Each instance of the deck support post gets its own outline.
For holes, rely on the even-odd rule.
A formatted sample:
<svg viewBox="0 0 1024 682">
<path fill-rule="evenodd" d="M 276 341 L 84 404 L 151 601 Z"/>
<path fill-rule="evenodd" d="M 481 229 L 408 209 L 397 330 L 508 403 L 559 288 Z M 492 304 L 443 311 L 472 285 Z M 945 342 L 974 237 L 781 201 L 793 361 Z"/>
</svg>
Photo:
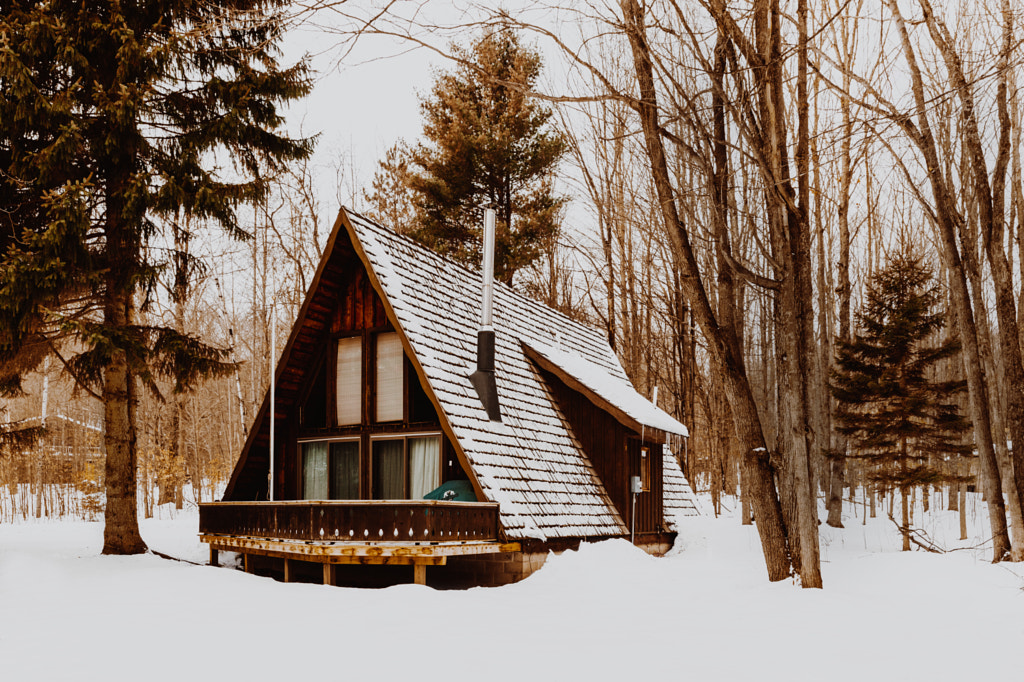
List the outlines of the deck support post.
<svg viewBox="0 0 1024 682">
<path fill-rule="evenodd" d="M 292 582 L 292 571 L 291 560 L 285 557 L 284 562 L 284 582 L 288 583 Z"/>
<path fill-rule="evenodd" d="M 422 563 L 414 563 L 414 584 L 421 585 L 426 585 L 426 564 Z"/>
<path fill-rule="evenodd" d="M 212 545 L 210 547 L 210 554 L 209 565 L 215 567 L 219 566 L 219 553 L 217 549 Z"/>
<path fill-rule="evenodd" d="M 253 569 L 251 559 L 251 555 L 247 553 L 243 554 L 244 572 L 247 573 L 252 573 Z"/>
<path fill-rule="evenodd" d="M 335 580 L 334 577 L 334 565 L 329 563 L 323 563 L 323 585 L 334 585 Z"/>
</svg>

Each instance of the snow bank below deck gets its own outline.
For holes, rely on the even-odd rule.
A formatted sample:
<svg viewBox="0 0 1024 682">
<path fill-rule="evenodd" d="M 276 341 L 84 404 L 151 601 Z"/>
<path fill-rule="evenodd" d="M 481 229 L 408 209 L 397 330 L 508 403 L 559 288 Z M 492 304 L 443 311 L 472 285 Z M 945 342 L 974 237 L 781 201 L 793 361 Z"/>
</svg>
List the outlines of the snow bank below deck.
<svg viewBox="0 0 1024 682">
<path fill-rule="evenodd" d="M 544 568 L 522 583 L 501 588 L 443 592 L 412 585 L 370 590 L 279 583 L 226 568 L 197 566 L 150 556 L 101 557 L 102 527 L 97 523 L 34 523 L 0 526 L 0 669 L 5 680 L 210 680 L 393 679 L 452 680 L 465 673 L 497 680 L 925 680 L 1018 679 L 1020 646 L 1024 639 L 1024 566 L 989 564 L 984 550 L 938 555 L 899 552 L 894 528 L 888 519 L 848 520 L 845 531 L 822 527 L 824 591 L 801 590 L 790 582 L 767 583 L 755 530 L 730 518 L 680 517 L 680 544 L 669 557 L 654 559 L 619 539 L 552 557 Z M 143 537 L 158 551 L 199 562 L 207 560 L 206 547 L 196 542 L 196 517 L 182 516 L 174 521 L 144 522 Z"/>
</svg>

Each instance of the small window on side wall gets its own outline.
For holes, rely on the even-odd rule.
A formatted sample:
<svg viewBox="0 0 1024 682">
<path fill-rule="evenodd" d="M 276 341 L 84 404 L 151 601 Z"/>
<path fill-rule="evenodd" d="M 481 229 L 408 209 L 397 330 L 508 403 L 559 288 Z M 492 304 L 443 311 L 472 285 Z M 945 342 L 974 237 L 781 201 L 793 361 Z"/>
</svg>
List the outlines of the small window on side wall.
<svg viewBox="0 0 1024 682">
<path fill-rule="evenodd" d="M 646 446 L 641 448 L 640 455 L 640 471 L 642 491 L 647 493 L 650 489 L 651 469 L 651 459 L 650 448 Z"/>
<path fill-rule="evenodd" d="M 361 423 L 362 383 L 362 342 L 360 336 L 338 339 L 337 350 L 336 381 L 336 418 L 338 426 L 357 424 Z"/>
</svg>

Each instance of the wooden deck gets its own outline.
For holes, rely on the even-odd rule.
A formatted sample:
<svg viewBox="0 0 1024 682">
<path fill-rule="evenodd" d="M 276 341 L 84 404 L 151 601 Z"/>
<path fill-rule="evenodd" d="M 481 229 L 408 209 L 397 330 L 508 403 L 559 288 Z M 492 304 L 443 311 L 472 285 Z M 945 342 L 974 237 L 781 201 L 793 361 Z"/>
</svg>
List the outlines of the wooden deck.
<svg viewBox="0 0 1024 682">
<path fill-rule="evenodd" d="M 290 561 L 297 560 L 324 564 L 324 584 L 333 584 L 332 566 L 339 564 L 413 565 L 416 584 L 424 584 L 426 566 L 444 565 L 448 557 L 514 551 L 520 550 L 518 543 L 500 543 L 498 531 L 498 504 L 491 503 L 403 500 L 363 501 L 220 502 L 200 504 L 200 540 L 210 545 L 212 564 L 217 565 L 217 552 L 223 550 L 243 553 L 248 571 L 250 554 L 284 559 L 285 581 L 290 579 Z"/>
</svg>

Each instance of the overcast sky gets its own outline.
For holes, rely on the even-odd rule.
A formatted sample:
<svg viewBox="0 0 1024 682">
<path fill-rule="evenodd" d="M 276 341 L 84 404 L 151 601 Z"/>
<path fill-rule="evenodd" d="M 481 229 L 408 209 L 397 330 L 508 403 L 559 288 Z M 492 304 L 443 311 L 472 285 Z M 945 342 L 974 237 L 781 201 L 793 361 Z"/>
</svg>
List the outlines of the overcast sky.
<svg viewBox="0 0 1024 682">
<path fill-rule="evenodd" d="M 292 63 L 304 52 L 309 52 L 316 77 L 313 93 L 288 111 L 289 127 L 296 133 L 300 128 L 305 135 L 320 134 L 314 162 L 320 167 L 320 197 L 331 216 L 337 210 L 333 167 L 341 156 L 352 157 L 344 163 L 348 174 L 354 167 L 356 186 L 368 185 L 379 159 L 399 138 L 410 139 L 418 138 L 421 128 L 418 94 L 430 90 L 431 68 L 440 61 L 424 49 L 412 50 L 381 37 L 366 38 L 339 66 L 339 38 L 308 26 L 292 32 L 286 44 L 285 63 Z M 348 201 L 349 188 L 343 191 L 342 200 Z"/>
</svg>

